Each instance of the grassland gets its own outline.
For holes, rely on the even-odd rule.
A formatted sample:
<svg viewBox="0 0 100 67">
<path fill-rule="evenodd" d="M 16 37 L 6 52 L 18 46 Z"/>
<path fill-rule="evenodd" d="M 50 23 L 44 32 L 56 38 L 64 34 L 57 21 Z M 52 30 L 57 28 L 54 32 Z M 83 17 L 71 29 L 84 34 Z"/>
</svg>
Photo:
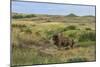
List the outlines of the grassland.
<svg viewBox="0 0 100 67">
<path fill-rule="evenodd" d="M 13 14 L 12 17 L 13 17 L 11 27 L 12 25 L 12 31 L 11 35 L 12 39 L 12 66 L 15 65 L 26 65 L 39 64 L 43 64 L 60 63 L 78 62 L 96 61 L 95 56 L 96 51 L 95 47 L 96 45 L 95 28 L 95 17 L 93 16 L 61 16 L 43 15 L 32 15 L 18 14 Z M 60 50 L 53 44 L 52 40 L 52 36 L 58 32 L 62 32 L 65 36 L 65 37 L 69 37 L 74 39 L 75 41 L 75 45 L 73 49 L 67 49 L 69 50 L 61 49 Z M 22 17 L 19 17 L 20 16 Z"/>
</svg>

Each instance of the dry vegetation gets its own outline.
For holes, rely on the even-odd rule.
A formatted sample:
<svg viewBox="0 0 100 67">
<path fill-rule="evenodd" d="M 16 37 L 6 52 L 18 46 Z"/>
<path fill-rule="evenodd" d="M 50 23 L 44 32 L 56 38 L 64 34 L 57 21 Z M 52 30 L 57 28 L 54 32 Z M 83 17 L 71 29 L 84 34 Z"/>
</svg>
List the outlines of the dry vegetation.
<svg viewBox="0 0 100 67">
<path fill-rule="evenodd" d="M 95 60 L 95 55 L 96 49 L 95 51 L 96 42 L 95 44 L 96 39 L 95 34 L 95 17 L 93 16 L 61 16 L 43 15 L 36 15 L 32 14 L 28 15 L 23 14 L 19 14 L 13 13 L 15 14 L 12 14 L 13 19 L 12 20 L 12 55 L 12 65 L 26 65 L 39 64 L 43 64 L 60 63 L 78 62 L 96 61 Z M 75 41 L 75 45 L 73 49 L 68 49 L 66 50 L 62 48 L 63 49 L 59 49 L 53 44 L 52 37 L 55 34 L 59 32 L 61 32 L 63 33 L 65 37 L 69 37 L 74 39 Z"/>
</svg>

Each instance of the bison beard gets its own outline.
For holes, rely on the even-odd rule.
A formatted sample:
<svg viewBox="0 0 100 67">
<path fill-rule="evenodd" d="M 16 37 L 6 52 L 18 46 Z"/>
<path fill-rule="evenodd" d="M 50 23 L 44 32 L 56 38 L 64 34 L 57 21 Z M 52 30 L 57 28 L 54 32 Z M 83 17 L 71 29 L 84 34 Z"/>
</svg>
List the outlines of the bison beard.
<svg viewBox="0 0 100 67">
<path fill-rule="evenodd" d="M 60 48 L 61 47 L 68 48 L 70 48 L 68 47 L 73 48 L 74 42 L 74 40 L 70 38 L 66 37 L 64 37 L 62 33 L 57 33 L 59 34 L 53 35 L 53 41 L 56 46 Z"/>
</svg>

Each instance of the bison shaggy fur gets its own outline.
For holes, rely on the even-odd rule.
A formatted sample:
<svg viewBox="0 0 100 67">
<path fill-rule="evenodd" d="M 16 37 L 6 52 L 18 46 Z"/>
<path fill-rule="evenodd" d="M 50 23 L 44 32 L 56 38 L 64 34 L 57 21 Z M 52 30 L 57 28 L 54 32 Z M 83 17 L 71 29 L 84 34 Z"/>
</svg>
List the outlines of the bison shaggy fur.
<svg viewBox="0 0 100 67">
<path fill-rule="evenodd" d="M 69 48 L 73 48 L 74 44 L 74 40 L 68 37 L 66 37 L 61 33 L 60 33 L 53 35 L 53 38 L 52 39 L 55 45 L 60 48 L 61 47 Z"/>
</svg>

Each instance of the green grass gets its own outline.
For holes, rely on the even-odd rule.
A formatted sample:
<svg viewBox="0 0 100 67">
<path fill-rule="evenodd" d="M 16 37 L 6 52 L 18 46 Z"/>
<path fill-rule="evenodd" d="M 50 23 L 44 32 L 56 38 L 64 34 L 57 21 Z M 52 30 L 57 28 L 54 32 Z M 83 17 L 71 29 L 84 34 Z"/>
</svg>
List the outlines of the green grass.
<svg viewBox="0 0 100 67">
<path fill-rule="evenodd" d="M 77 47 L 69 50 L 58 50 L 53 53 L 55 54 L 48 53 L 50 54 L 43 52 L 41 52 L 35 48 L 19 48 L 17 47 L 13 48 L 12 59 L 13 59 L 12 62 L 13 62 L 12 65 L 24 65 L 39 64 L 46 64 L 51 63 L 49 64 L 54 63 L 60 63 L 65 62 L 63 63 L 75 62 L 90 61 L 95 61 L 95 49 L 94 45 L 95 47 L 95 42 L 89 42 L 91 43 L 85 42 L 87 43 L 80 43 L 80 46 Z M 50 50 L 55 50 L 53 48 Z M 83 46 L 84 44 L 85 46 L 86 47 Z M 87 44 L 87 48 L 86 46 Z M 89 45 L 90 44 L 92 45 Z"/>
<path fill-rule="evenodd" d="M 90 32 L 86 31 L 88 32 L 82 32 L 84 33 L 80 34 L 79 41 L 95 41 L 96 40 L 96 36 L 95 32 L 89 31 Z"/>
<path fill-rule="evenodd" d="M 95 23 L 91 23 L 94 21 L 90 19 L 93 18 L 92 16 L 91 18 L 87 17 L 66 17 L 66 20 L 64 16 L 64 18 L 59 17 L 55 17 L 48 19 L 46 17 L 44 21 L 44 18 L 41 21 L 40 17 L 44 17 L 45 16 L 39 16 L 37 15 L 33 18 L 29 18 L 13 19 L 12 26 L 12 45 L 12 66 L 17 65 L 26 65 L 39 64 L 43 64 L 60 63 L 78 62 L 91 61 L 95 61 L 95 54 L 96 50 L 95 48 L 96 44 L 95 35 Z M 53 43 L 51 39 L 54 34 L 61 32 L 63 33 L 66 38 L 67 36 L 74 39 L 75 41 L 75 47 L 72 49 L 67 49 L 69 50 L 62 49 L 58 50 L 58 49 Z M 58 18 L 59 18 L 59 20 L 55 20 Z M 80 20 L 82 21 L 80 24 Z M 63 21 L 61 20 L 62 18 L 63 20 Z M 32 20 L 33 19 L 35 20 Z M 84 20 L 85 19 L 87 20 Z"/>
</svg>

